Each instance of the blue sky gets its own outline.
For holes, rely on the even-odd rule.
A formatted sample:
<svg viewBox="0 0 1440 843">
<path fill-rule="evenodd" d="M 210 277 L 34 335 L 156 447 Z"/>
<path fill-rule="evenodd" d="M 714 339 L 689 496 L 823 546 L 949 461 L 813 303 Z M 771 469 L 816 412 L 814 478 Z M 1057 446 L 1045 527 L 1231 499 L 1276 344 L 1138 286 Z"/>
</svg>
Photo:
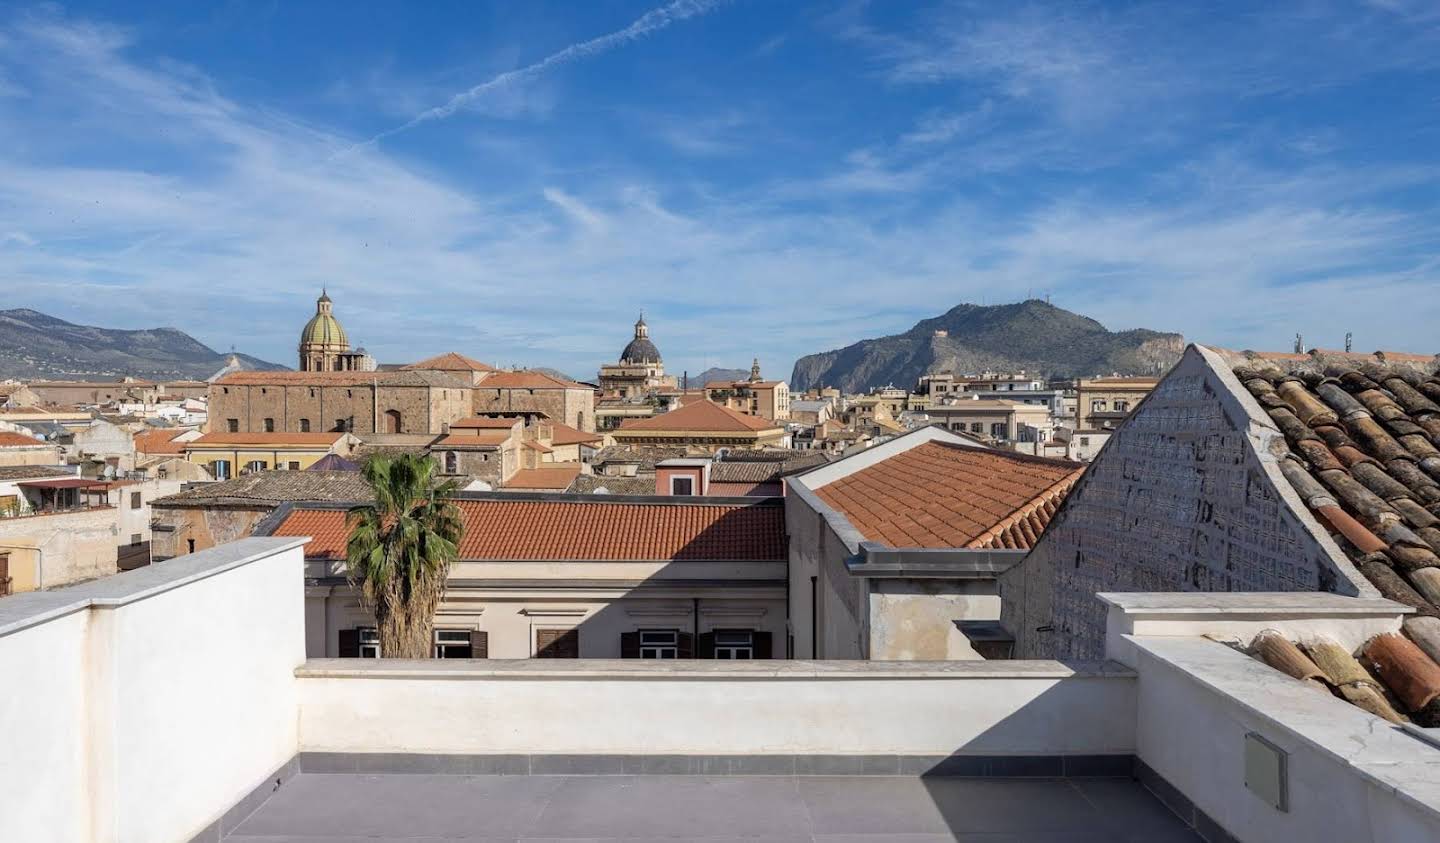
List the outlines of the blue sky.
<svg viewBox="0 0 1440 843">
<path fill-rule="evenodd" d="M 1336 348 L 1350 330 L 1358 347 L 1433 351 L 1440 308 L 1440 7 L 1433 2 L 1159 3 L 786 3 L 773 0 L 533 3 L 101 3 L 4 7 L 0 28 L 0 307 L 32 307 L 75 321 L 121 327 L 178 326 L 210 344 L 293 364 L 295 340 L 323 284 L 352 338 L 388 362 L 454 349 L 500 364 L 550 365 L 583 377 L 619 353 L 642 306 L 670 370 L 744 364 L 759 355 L 769 375 L 787 375 L 796 356 L 899 330 L 963 301 L 998 303 L 1039 295 L 1117 328 L 1150 327 L 1229 347 L 1288 348 L 1296 331 L 1310 344 Z"/>
</svg>

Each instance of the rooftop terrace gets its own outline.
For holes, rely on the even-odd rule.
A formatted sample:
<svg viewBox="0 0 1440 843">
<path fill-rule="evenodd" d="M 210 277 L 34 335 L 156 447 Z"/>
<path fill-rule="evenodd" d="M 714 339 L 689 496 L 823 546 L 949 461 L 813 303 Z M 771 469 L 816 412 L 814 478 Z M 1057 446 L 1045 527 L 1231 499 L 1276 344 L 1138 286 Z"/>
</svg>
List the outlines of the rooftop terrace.
<svg viewBox="0 0 1440 843">
<path fill-rule="evenodd" d="M 1440 750 L 1425 730 L 1397 727 L 1272 669 L 1237 650 L 1270 627 L 1292 639 L 1320 633 L 1348 648 L 1398 627 L 1408 608 L 1385 600 L 1314 593 L 1102 595 L 1110 610 L 1106 662 L 955 662 L 487 660 L 421 661 L 304 659 L 303 538 L 251 538 L 84 585 L 0 599 L 0 673 L 13 690 L 0 703 L 0 790 L 20 809 L 0 811 L 0 840 L 188 841 L 634 839 L 1105 841 L 1207 840 L 1402 841 L 1440 840 Z"/>
</svg>

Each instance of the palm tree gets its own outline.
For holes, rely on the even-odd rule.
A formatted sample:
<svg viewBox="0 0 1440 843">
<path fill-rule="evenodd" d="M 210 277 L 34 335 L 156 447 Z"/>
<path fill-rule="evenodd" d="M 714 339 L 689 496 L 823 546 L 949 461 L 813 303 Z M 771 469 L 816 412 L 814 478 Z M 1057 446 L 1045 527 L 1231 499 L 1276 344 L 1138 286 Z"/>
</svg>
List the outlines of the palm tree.
<svg viewBox="0 0 1440 843">
<path fill-rule="evenodd" d="M 428 658 L 432 655 L 433 617 L 445 590 L 449 568 L 456 557 L 464 526 L 458 509 L 449 499 L 458 486 L 452 480 L 438 485 L 433 481 L 436 465 L 430 457 L 404 453 L 396 458 L 372 457 L 362 467 L 362 476 L 374 492 L 374 502 L 352 508 L 347 519 L 350 529 L 347 550 L 348 579 L 360 592 L 362 603 L 376 618 L 381 654 L 395 658 Z"/>
</svg>

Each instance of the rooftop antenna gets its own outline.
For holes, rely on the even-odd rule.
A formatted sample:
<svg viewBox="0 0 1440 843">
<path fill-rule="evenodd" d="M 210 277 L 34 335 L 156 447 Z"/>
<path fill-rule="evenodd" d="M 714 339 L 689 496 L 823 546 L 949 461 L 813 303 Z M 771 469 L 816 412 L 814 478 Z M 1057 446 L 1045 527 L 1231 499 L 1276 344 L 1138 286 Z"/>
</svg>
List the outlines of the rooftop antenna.
<svg viewBox="0 0 1440 843">
<path fill-rule="evenodd" d="M 1347 332 L 1345 335 L 1345 352 L 1349 354 L 1352 350 L 1353 340 L 1353 333 Z"/>
<path fill-rule="evenodd" d="M 1294 344 L 1294 353 L 1300 354 L 1304 352 L 1303 342 L 1303 338 L 1300 333 L 1296 333 Z"/>
</svg>

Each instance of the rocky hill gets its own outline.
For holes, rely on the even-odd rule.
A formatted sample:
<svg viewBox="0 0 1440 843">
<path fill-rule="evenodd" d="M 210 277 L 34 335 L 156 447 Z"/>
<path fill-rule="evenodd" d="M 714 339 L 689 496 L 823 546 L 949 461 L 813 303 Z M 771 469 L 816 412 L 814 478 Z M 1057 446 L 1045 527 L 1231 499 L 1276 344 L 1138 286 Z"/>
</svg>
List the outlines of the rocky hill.
<svg viewBox="0 0 1440 843">
<path fill-rule="evenodd" d="M 99 380 L 128 376 L 146 379 L 204 379 L 224 366 L 228 355 L 218 353 L 176 328 L 120 330 L 78 325 L 29 309 L 0 310 L 0 378 Z M 277 370 L 285 367 L 239 353 L 242 362 L 253 369 Z"/>
<path fill-rule="evenodd" d="M 903 334 L 864 340 L 840 349 L 809 355 L 797 360 L 790 381 L 791 390 L 800 391 L 819 385 L 837 387 L 850 393 L 890 384 L 910 388 L 920 375 L 931 372 L 979 373 L 986 370 L 1031 372 L 1050 377 L 1076 377 L 1103 374 L 1159 374 L 1177 361 L 1184 346 L 1182 335 L 1142 329 L 1113 332 L 1094 320 L 1035 299 L 1019 303 L 993 306 L 962 304 L 938 317 L 923 320 Z"/>
<path fill-rule="evenodd" d="M 698 388 L 715 381 L 735 381 L 748 379 L 750 375 L 749 369 L 733 369 L 717 367 L 713 367 L 703 371 L 699 375 L 690 377 L 691 388 Z"/>
</svg>

